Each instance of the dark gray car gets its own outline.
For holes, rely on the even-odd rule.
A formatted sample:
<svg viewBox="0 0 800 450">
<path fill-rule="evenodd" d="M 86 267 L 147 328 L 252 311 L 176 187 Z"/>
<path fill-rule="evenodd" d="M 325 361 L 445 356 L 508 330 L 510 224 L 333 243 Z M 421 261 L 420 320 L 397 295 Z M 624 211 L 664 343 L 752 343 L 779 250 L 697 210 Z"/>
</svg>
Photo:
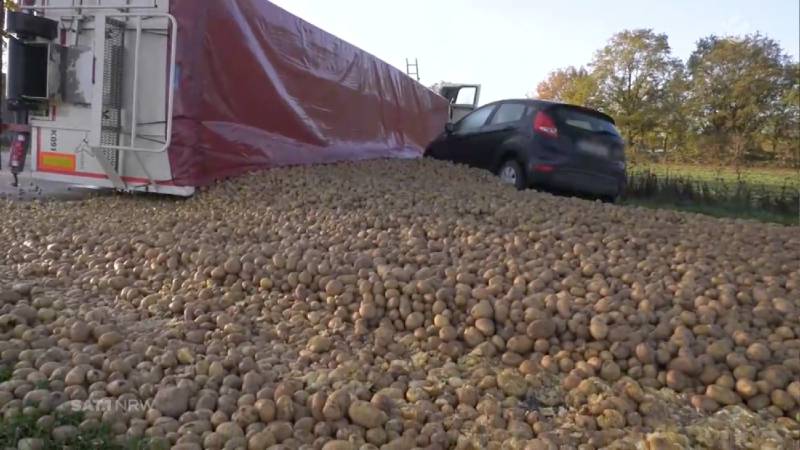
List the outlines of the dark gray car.
<svg viewBox="0 0 800 450">
<path fill-rule="evenodd" d="M 425 156 L 485 169 L 497 174 L 502 180 L 520 189 L 535 187 L 590 196 L 608 201 L 615 201 L 622 191 L 626 182 L 624 144 L 613 118 L 601 112 L 580 106 L 540 100 L 523 99 L 499 101 L 480 107 L 454 124 L 448 122 L 444 132 L 427 146 Z"/>
</svg>

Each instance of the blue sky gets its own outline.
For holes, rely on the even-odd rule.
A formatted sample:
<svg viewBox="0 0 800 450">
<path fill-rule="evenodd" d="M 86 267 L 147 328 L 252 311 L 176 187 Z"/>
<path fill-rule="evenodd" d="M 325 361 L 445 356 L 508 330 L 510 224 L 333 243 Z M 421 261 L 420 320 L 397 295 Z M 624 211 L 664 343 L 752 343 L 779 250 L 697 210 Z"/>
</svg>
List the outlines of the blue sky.
<svg viewBox="0 0 800 450">
<path fill-rule="evenodd" d="M 587 64 L 595 50 L 603 46 L 613 33 L 622 29 L 651 28 L 668 34 L 674 53 L 684 59 L 690 54 L 697 39 L 710 34 L 742 34 L 760 31 L 780 41 L 787 52 L 797 58 L 800 53 L 800 2 L 796 0 L 606 0 L 401 0 L 270 0 L 294 14 L 405 71 L 405 58 L 418 58 L 421 83 L 430 84 L 441 81 L 482 84 L 481 104 L 504 98 L 522 97 L 533 90 L 549 71 L 563 66 Z"/>
</svg>

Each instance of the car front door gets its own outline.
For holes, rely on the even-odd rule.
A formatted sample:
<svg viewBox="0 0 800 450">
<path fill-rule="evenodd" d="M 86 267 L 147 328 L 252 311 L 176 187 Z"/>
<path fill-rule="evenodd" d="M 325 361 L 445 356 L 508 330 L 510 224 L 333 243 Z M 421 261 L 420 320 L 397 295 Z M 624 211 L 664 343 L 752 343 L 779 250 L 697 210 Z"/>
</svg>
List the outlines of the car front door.
<svg viewBox="0 0 800 450">
<path fill-rule="evenodd" d="M 501 102 L 480 131 L 470 146 L 470 151 L 477 167 L 481 167 L 493 171 L 504 145 L 518 134 L 520 120 L 526 115 L 527 104 L 517 101 Z"/>
<path fill-rule="evenodd" d="M 471 147 L 479 140 L 482 129 L 491 115 L 497 104 L 490 104 L 477 109 L 468 115 L 464 117 L 454 125 L 454 130 L 446 137 L 441 150 L 442 159 L 472 166 L 476 165 L 475 155 Z"/>
</svg>

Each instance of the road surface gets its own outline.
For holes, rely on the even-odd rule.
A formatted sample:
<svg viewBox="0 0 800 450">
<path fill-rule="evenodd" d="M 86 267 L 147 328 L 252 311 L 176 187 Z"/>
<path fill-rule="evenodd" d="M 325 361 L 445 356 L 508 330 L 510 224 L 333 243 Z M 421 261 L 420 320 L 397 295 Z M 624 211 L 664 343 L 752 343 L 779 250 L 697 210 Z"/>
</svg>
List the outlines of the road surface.
<svg viewBox="0 0 800 450">
<path fill-rule="evenodd" d="M 8 165 L 8 152 L 4 151 L 0 153 L 0 158 L 2 170 L 0 170 L 0 199 L 19 200 L 30 200 L 51 198 L 65 200 L 75 200 L 88 197 L 93 192 L 97 190 L 72 186 L 65 184 L 32 179 L 29 171 L 25 171 L 19 175 L 19 187 L 12 187 L 13 178 Z M 29 161 L 26 164 L 26 169 L 30 168 Z"/>
</svg>

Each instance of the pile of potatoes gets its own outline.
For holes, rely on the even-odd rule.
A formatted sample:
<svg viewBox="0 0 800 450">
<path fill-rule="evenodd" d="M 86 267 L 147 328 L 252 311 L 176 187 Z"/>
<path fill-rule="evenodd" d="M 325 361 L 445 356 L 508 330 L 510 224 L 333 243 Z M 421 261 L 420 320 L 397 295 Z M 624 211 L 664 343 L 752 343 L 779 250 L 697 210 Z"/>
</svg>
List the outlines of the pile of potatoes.
<svg viewBox="0 0 800 450">
<path fill-rule="evenodd" d="M 83 407 L 83 424 L 55 426 L 51 435 L 66 447 L 82 429 L 106 421 L 119 443 L 138 437 L 178 449 L 309 449 L 338 450 L 632 448 L 798 448 L 800 424 L 800 229 L 669 211 L 618 206 L 509 188 L 488 173 L 428 160 L 379 160 L 366 162 L 270 170 L 223 182 L 186 200 L 108 194 L 78 201 L 0 202 L 0 374 L 0 415 L 41 413 L 40 427 L 52 425 L 49 414 Z M 91 408 L 104 399 L 114 399 L 114 408 Z M 38 448 L 31 437 L 18 448 Z"/>
</svg>

